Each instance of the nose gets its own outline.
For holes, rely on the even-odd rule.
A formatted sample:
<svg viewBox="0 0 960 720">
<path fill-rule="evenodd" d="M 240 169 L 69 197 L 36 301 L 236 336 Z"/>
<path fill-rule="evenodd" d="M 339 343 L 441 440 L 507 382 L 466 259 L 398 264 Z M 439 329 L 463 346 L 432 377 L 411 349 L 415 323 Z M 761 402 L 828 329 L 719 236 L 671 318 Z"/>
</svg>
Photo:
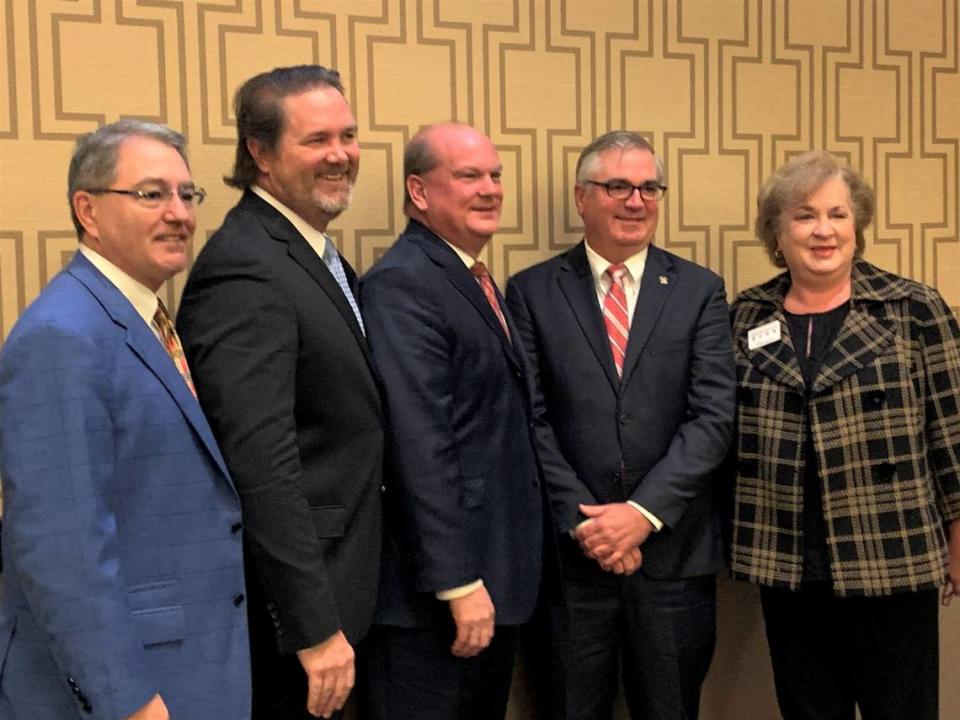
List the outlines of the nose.
<svg viewBox="0 0 960 720">
<path fill-rule="evenodd" d="M 488 173 L 483 176 L 479 189 L 479 193 L 484 196 L 497 196 L 502 194 L 502 186 L 494 179 L 492 175 Z"/>
<path fill-rule="evenodd" d="M 644 200 L 640 192 L 639 188 L 634 187 L 629 196 L 624 200 L 625 206 L 635 208 L 644 207 Z"/>
<path fill-rule="evenodd" d="M 819 237 L 826 237 L 833 234 L 833 227 L 828 217 L 823 215 L 817 217 L 816 223 L 814 229 L 814 233 Z"/>
<path fill-rule="evenodd" d="M 327 162 L 334 164 L 343 164 L 347 162 L 349 157 L 346 144 L 338 139 L 334 139 L 329 146 L 329 151 L 327 157 Z"/>
<path fill-rule="evenodd" d="M 185 203 L 178 193 L 174 192 L 171 197 L 166 203 L 164 209 L 164 219 L 168 222 L 185 222 L 194 217 L 195 211 L 195 206 L 191 203 Z"/>
</svg>

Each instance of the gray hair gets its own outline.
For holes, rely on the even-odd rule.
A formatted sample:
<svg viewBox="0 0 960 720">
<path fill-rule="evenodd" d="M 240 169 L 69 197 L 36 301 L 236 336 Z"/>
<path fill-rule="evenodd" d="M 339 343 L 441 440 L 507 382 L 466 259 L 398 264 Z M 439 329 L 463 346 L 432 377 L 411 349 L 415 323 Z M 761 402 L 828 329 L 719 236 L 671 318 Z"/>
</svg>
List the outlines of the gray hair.
<svg viewBox="0 0 960 720">
<path fill-rule="evenodd" d="M 109 187 L 115 180 L 119 149 L 127 139 L 141 137 L 156 140 L 175 149 L 189 167 L 186 151 L 186 139 L 182 134 L 161 124 L 134 119 L 123 119 L 116 122 L 105 125 L 93 132 L 79 137 L 69 165 L 68 178 L 68 202 L 70 206 L 71 216 L 78 238 L 82 238 L 84 230 L 73 208 L 73 196 L 78 191 Z"/>
<path fill-rule="evenodd" d="M 616 130 L 604 134 L 595 139 L 581 151 L 576 167 L 576 185 L 583 186 L 596 172 L 600 154 L 610 149 L 629 150 L 643 150 L 649 152 L 654 158 L 656 169 L 656 181 L 662 184 L 664 176 L 664 167 L 661 159 L 656 153 L 652 145 L 642 136 L 635 132 L 624 130 Z"/>
</svg>

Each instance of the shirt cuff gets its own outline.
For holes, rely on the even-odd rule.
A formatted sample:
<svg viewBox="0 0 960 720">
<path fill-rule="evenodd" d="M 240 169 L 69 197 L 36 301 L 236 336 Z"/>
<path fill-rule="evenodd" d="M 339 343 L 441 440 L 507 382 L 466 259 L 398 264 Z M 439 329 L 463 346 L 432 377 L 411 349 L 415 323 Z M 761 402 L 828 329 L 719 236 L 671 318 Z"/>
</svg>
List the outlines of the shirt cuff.
<svg viewBox="0 0 960 720">
<path fill-rule="evenodd" d="M 483 586 L 482 578 L 465 585 L 441 591 L 435 593 L 437 599 L 447 601 L 464 597 Z"/>
<path fill-rule="evenodd" d="M 658 518 L 636 502 L 632 501 L 626 501 L 629 505 L 641 513 L 653 526 L 655 532 L 659 532 L 663 527 L 664 523 Z"/>
</svg>

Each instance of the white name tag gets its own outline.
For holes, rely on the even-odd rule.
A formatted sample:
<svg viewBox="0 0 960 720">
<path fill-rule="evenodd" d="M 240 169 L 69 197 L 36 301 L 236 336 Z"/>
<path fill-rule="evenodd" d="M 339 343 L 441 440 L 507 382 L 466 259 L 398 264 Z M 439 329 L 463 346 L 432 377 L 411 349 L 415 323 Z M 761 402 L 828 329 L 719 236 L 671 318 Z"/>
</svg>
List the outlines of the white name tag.
<svg viewBox="0 0 960 720">
<path fill-rule="evenodd" d="M 755 350 L 780 340 L 781 336 L 781 329 L 779 321 L 775 320 L 759 326 L 748 331 L 748 349 Z"/>
</svg>

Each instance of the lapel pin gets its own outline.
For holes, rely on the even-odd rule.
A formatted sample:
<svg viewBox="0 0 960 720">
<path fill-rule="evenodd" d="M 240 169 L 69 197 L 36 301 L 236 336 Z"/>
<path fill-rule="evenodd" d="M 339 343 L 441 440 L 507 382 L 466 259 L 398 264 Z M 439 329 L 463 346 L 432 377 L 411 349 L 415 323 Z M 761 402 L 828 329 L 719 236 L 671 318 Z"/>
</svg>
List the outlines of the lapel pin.
<svg viewBox="0 0 960 720">
<path fill-rule="evenodd" d="M 661 285 L 667 285 L 669 284 L 669 280 L 667 276 L 665 275 L 660 275 L 659 277 L 659 281 Z"/>
</svg>

